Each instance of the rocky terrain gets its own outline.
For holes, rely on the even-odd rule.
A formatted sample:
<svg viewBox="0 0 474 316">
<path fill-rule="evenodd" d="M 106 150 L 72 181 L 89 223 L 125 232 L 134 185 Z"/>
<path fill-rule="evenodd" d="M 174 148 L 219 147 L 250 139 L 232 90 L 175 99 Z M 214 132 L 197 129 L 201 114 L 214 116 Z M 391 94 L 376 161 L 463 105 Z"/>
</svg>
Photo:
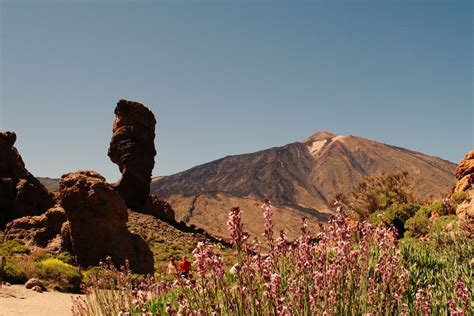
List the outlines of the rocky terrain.
<svg viewBox="0 0 474 316">
<path fill-rule="evenodd" d="M 298 232 L 300 217 L 308 217 L 313 224 L 326 219 L 332 212 L 332 202 L 338 193 L 349 194 L 364 176 L 407 170 L 417 182 L 415 194 L 427 200 L 440 198 L 450 190 L 455 180 L 455 164 L 445 160 L 402 148 L 384 144 L 355 136 L 338 136 L 328 132 L 318 132 L 302 141 L 249 154 L 230 156 L 169 176 L 154 179 L 151 184 L 151 192 L 170 203 L 176 214 L 176 218 L 205 229 L 219 236 L 226 236 L 225 227 L 227 212 L 230 207 L 239 205 L 243 211 L 244 221 L 250 232 L 261 235 L 261 210 L 257 205 L 265 198 L 269 198 L 275 209 L 275 221 L 279 229 L 284 228 L 288 230 L 291 236 Z"/>
</svg>

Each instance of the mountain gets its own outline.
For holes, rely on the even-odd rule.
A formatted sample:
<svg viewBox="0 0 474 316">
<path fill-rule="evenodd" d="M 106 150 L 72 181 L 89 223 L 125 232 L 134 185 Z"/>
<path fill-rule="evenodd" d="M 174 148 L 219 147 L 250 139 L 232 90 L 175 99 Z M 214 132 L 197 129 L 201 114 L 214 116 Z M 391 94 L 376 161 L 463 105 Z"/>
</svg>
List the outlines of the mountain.
<svg viewBox="0 0 474 316">
<path fill-rule="evenodd" d="M 37 178 L 50 192 L 55 191 L 59 191 L 59 181 L 60 179 L 45 177 L 37 177 Z"/>
<path fill-rule="evenodd" d="M 227 211 L 233 206 L 240 206 L 243 211 L 243 222 L 251 233 L 258 235 L 262 233 L 263 222 L 259 205 L 267 197 L 274 206 L 274 218 L 276 229 L 285 229 L 291 237 L 298 235 L 301 217 L 307 217 L 312 227 L 317 227 L 318 222 L 326 220 L 332 213 L 331 202 L 338 193 L 349 194 L 363 177 L 376 174 L 406 171 L 420 179 L 416 191 L 427 199 L 439 198 L 451 188 L 455 179 L 454 170 L 456 165 L 445 160 L 402 148 L 381 143 L 355 136 L 335 135 L 326 131 L 320 131 L 301 141 L 248 154 L 228 156 L 173 175 L 152 179 L 151 192 L 170 203 L 176 212 L 176 218 L 197 226 L 215 235 L 226 237 Z"/>
</svg>

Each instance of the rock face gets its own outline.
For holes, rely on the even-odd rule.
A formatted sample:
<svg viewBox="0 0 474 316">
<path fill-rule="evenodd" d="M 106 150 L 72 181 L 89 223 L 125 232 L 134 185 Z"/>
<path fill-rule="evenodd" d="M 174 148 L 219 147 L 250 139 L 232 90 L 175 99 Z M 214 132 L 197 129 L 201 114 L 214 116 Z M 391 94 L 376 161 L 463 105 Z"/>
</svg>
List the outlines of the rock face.
<svg viewBox="0 0 474 316">
<path fill-rule="evenodd" d="M 60 191 L 61 204 L 65 211 L 69 222 L 72 246 L 79 265 L 86 266 L 98 265 L 99 261 L 111 256 L 114 264 L 119 265 L 123 264 L 125 259 L 129 259 L 130 267 L 133 271 L 140 273 L 153 273 L 153 256 L 146 242 L 139 236 L 129 232 L 126 225 L 128 218 L 127 207 L 124 201 L 111 185 L 107 184 L 101 175 L 93 171 L 79 171 L 61 176 Z"/>
<path fill-rule="evenodd" d="M 458 180 L 453 191 L 454 193 L 461 192 L 468 192 L 468 199 L 457 207 L 456 213 L 459 218 L 461 222 L 461 228 L 462 226 L 469 236 L 474 237 L 474 150 L 470 150 L 456 168 L 456 177 Z"/>
<path fill-rule="evenodd" d="M 116 190 L 122 197 L 129 208 L 138 211 L 145 205 L 150 191 L 150 186 L 152 170 L 154 166 L 154 159 L 156 152 L 154 144 L 156 120 L 152 112 L 146 107 L 139 103 L 125 100 L 120 100 L 117 105 L 115 112 L 116 116 L 113 125 L 113 133 L 108 152 L 108 155 L 113 162 L 118 164 L 122 177 L 114 186 Z"/>
<path fill-rule="evenodd" d="M 55 206 L 47 211 L 43 214 L 38 216 L 28 216 L 17 219 L 6 225 L 5 240 L 21 239 L 25 241 L 28 245 L 42 247 L 54 252 L 66 250 L 71 251 L 71 244 L 69 232 L 69 225 L 67 221 L 66 214 L 63 208 L 59 206 Z"/>
<path fill-rule="evenodd" d="M 31 174 L 27 170 L 21 157 L 14 145 L 17 135 L 13 132 L 4 132 L 0 134 L 0 228 L 3 228 L 10 221 L 24 216 L 37 215 L 41 214 L 54 205 L 53 199 L 49 194 L 45 187 Z"/>
<path fill-rule="evenodd" d="M 460 192 L 469 190 L 472 186 L 474 182 L 474 150 L 470 150 L 465 156 L 464 159 L 460 162 L 456 168 L 456 177 L 458 181 L 454 190 L 456 192 Z"/>
</svg>

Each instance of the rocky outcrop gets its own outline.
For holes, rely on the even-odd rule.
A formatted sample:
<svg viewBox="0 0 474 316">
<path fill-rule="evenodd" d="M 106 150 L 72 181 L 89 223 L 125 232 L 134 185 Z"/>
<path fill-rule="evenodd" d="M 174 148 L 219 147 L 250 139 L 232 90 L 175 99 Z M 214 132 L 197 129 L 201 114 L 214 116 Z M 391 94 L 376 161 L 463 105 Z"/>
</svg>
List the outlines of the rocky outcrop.
<svg viewBox="0 0 474 316">
<path fill-rule="evenodd" d="M 464 159 L 460 162 L 456 168 L 456 174 L 457 182 L 454 191 L 455 192 L 467 191 L 473 186 L 474 182 L 474 150 L 470 150 L 465 156 Z"/>
<path fill-rule="evenodd" d="M 457 182 L 453 191 L 454 193 L 461 192 L 468 192 L 468 198 L 456 208 L 456 213 L 459 218 L 461 223 L 461 227 L 465 230 L 470 237 L 474 237 L 474 150 L 470 150 L 465 156 L 464 159 L 460 162 L 456 168 L 456 174 Z"/>
<path fill-rule="evenodd" d="M 9 222 L 19 217 L 41 214 L 54 205 L 53 199 L 49 194 L 45 187 L 25 168 L 25 165 L 18 151 L 14 146 L 16 139 L 16 134 L 13 132 L 4 132 L 0 134 L 0 228 L 2 228 Z"/>
<path fill-rule="evenodd" d="M 108 155 L 113 162 L 118 164 L 122 177 L 114 186 L 116 190 L 122 197 L 129 208 L 138 211 L 146 204 L 150 189 L 151 176 L 154 165 L 154 159 L 156 152 L 154 144 L 156 120 L 152 112 L 146 107 L 139 103 L 120 99 L 114 112 L 116 116 L 113 125 L 113 133 L 108 152 Z"/>
<path fill-rule="evenodd" d="M 17 219 L 6 225 L 5 240 L 21 239 L 25 241 L 27 245 L 42 247 L 54 252 L 65 251 L 63 250 L 71 251 L 71 243 L 69 231 L 69 226 L 67 222 L 66 214 L 63 208 L 59 206 L 55 206 L 47 211 L 43 214 L 38 216 L 28 216 Z"/>
<path fill-rule="evenodd" d="M 153 273 L 153 256 L 146 242 L 139 236 L 129 232 L 126 225 L 128 218 L 127 207 L 124 201 L 111 185 L 107 184 L 101 175 L 93 171 L 80 171 L 63 175 L 60 182 L 60 192 L 61 204 L 65 211 L 69 224 L 73 251 L 79 265 L 86 266 L 96 265 L 109 255 L 112 259 L 115 265 L 122 265 L 125 259 L 128 259 L 132 270 L 139 273 Z"/>
</svg>

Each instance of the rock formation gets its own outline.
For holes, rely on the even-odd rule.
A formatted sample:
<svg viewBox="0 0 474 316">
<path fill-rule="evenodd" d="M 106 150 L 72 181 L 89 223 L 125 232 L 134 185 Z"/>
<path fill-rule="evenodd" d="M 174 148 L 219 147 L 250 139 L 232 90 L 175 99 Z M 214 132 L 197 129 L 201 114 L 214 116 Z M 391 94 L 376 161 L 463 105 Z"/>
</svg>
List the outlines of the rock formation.
<svg viewBox="0 0 474 316">
<path fill-rule="evenodd" d="M 101 175 L 93 171 L 79 171 L 61 176 L 60 191 L 61 204 L 66 213 L 69 223 L 73 251 L 79 264 L 83 266 L 97 265 L 103 259 L 110 255 L 115 265 L 122 265 L 125 259 L 129 259 L 130 266 L 133 271 L 140 273 L 153 273 L 153 256 L 145 241 L 138 235 L 129 232 L 126 225 L 128 218 L 127 207 L 124 201 L 111 185 L 107 184 Z"/>
<path fill-rule="evenodd" d="M 69 230 L 69 226 L 64 209 L 58 205 L 48 210 L 44 214 L 37 216 L 30 216 L 19 218 L 6 225 L 5 240 L 21 239 L 25 241 L 27 245 L 42 247 L 54 252 L 65 251 L 63 250 L 71 251 L 71 244 Z"/>
<path fill-rule="evenodd" d="M 154 144 L 156 120 L 152 112 L 146 107 L 139 103 L 125 100 L 120 100 L 117 105 L 115 112 L 116 116 L 113 125 L 113 133 L 108 152 L 108 155 L 113 162 L 118 164 L 122 177 L 114 186 L 116 190 L 122 197 L 129 208 L 138 211 L 145 205 L 150 191 L 150 186 L 152 170 L 154 166 L 154 159 L 156 152 Z"/>
<path fill-rule="evenodd" d="M 27 170 L 21 157 L 14 145 L 17 135 L 13 132 L 4 132 L 0 134 L 0 228 L 3 228 L 10 221 L 24 216 L 37 215 L 41 214 L 54 205 L 53 199 L 49 194 L 45 187 L 31 174 Z"/>
<path fill-rule="evenodd" d="M 453 191 L 454 193 L 461 192 L 467 192 L 468 196 L 467 200 L 460 204 L 456 209 L 456 213 L 459 218 L 461 222 L 461 227 L 466 231 L 469 236 L 474 237 L 474 150 L 470 150 L 456 168 L 456 177 L 458 180 Z"/>
<path fill-rule="evenodd" d="M 456 168 L 456 177 L 458 180 L 455 187 L 454 191 L 457 192 L 465 191 L 469 190 L 472 186 L 474 182 L 474 150 L 471 150 L 465 155 L 464 159 L 460 162 Z"/>
</svg>

